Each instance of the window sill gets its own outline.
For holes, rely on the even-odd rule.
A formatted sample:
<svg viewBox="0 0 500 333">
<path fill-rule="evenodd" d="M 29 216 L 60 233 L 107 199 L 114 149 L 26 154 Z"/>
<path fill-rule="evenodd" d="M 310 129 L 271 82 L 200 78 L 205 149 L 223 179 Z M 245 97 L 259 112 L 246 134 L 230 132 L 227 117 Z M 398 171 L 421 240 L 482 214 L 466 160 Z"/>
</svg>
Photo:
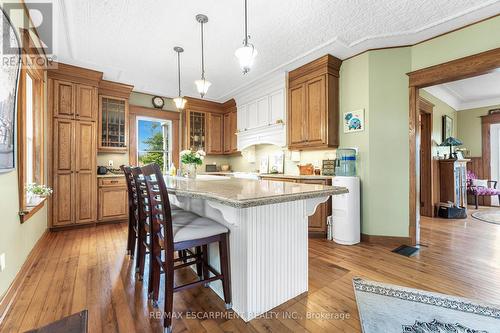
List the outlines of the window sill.
<svg viewBox="0 0 500 333">
<path fill-rule="evenodd" d="M 37 205 L 28 207 L 21 211 L 19 213 L 21 223 L 23 223 L 36 214 L 44 205 L 47 198 L 42 198 L 42 199 Z"/>
</svg>

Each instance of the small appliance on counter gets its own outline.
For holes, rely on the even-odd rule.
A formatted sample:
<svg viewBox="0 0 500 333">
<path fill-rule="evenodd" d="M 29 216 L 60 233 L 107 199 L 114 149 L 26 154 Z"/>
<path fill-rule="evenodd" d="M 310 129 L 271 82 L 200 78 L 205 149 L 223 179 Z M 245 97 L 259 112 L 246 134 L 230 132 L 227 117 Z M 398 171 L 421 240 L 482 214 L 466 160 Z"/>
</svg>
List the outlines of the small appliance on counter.
<svg viewBox="0 0 500 333">
<path fill-rule="evenodd" d="M 335 175 L 335 168 L 336 160 L 334 159 L 330 160 L 323 160 L 322 163 L 322 174 L 326 176 L 331 176 Z"/>
<path fill-rule="evenodd" d="M 206 164 L 205 168 L 205 172 L 215 172 L 219 171 L 217 169 L 217 165 L 215 164 Z"/>
<path fill-rule="evenodd" d="M 222 170 L 220 171 L 226 172 L 230 171 L 230 165 L 224 164 L 222 165 L 221 165 L 220 169 Z"/>
<path fill-rule="evenodd" d="M 99 175 L 103 175 L 107 174 L 108 170 L 108 168 L 104 166 L 98 166 L 97 169 L 97 174 Z"/>
<path fill-rule="evenodd" d="M 356 149 L 350 148 L 343 148 L 337 150 L 337 162 L 335 170 L 335 176 L 341 176 L 352 177 L 356 176 L 356 156 L 357 152 Z"/>
<path fill-rule="evenodd" d="M 299 174 L 302 175 L 313 175 L 314 173 L 314 167 L 313 165 L 309 163 L 310 164 L 298 165 L 297 166 L 299 169 Z"/>
<path fill-rule="evenodd" d="M 114 174 L 118 175 L 122 175 L 123 173 L 124 172 L 120 169 L 116 169 L 108 167 L 102 166 L 98 166 L 97 169 L 97 174 L 100 175 Z"/>
</svg>

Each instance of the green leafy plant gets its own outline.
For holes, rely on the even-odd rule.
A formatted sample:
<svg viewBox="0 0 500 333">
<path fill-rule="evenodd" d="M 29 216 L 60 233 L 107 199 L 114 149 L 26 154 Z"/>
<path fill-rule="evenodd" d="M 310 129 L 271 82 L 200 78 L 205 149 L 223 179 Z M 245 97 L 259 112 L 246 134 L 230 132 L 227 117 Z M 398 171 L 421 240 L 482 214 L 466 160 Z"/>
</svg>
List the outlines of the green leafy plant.
<svg viewBox="0 0 500 333">
<path fill-rule="evenodd" d="M 180 152 L 181 162 L 184 164 L 191 164 L 202 165 L 206 154 L 203 150 L 194 151 L 192 150 L 184 150 Z"/>
<path fill-rule="evenodd" d="M 41 197 L 46 197 L 50 196 L 53 192 L 53 190 L 49 187 L 45 185 L 39 185 L 35 183 L 31 183 L 27 185 L 26 186 L 25 188 L 27 192 Z"/>
</svg>

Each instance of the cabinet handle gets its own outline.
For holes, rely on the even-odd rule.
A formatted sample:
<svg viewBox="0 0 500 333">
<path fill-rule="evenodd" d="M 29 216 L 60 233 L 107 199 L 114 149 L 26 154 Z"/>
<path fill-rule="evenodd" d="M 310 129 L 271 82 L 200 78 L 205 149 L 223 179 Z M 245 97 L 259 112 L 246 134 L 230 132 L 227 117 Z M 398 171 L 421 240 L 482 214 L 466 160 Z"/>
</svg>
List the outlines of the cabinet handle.
<svg viewBox="0 0 500 333">
<path fill-rule="evenodd" d="M 111 183 L 118 183 L 118 181 L 116 180 L 112 180 Z"/>
</svg>

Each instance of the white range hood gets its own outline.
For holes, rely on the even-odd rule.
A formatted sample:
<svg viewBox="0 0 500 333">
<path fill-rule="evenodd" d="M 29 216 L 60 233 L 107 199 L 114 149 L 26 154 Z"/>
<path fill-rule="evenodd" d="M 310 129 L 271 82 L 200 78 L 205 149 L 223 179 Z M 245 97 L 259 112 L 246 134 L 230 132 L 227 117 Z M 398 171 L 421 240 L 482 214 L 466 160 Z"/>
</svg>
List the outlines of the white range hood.
<svg viewBox="0 0 500 333">
<path fill-rule="evenodd" d="M 237 149 L 241 151 L 253 145 L 266 144 L 272 144 L 281 147 L 286 146 L 286 90 L 285 86 L 286 78 L 285 74 L 281 73 L 261 82 L 257 85 L 246 89 L 235 96 L 237 107 Z"/>
<path fill-rule="evenodd" d="M 277 146 L 282 147 L 286 146 L 286 135 L 285 126 L 282 122 L 277 124 L 275 124 L 257 128 L 251 129 L 237 133 L 237 148 L 239 152 L 251 146 L 261 144 L 272 144 Z"/>
</svg>

